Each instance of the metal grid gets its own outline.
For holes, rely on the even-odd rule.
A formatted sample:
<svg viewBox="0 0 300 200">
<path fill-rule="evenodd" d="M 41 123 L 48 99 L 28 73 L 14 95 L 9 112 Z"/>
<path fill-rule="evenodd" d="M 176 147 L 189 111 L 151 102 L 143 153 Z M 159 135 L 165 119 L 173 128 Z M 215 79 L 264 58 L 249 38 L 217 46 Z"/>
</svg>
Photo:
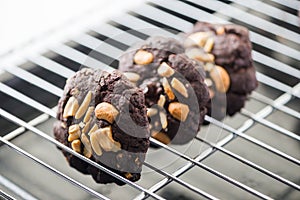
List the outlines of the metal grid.
<svg viewBox="0 0 300 200">
<path fill-rule="evenodd" d="M 1 171 L 0 179 L 1 197 L 31 199 L 47 197 L 46 192 L 51 197 L 65 198 L 71 197 L 72 193 L 66 195 L 65 190 L 80 194 L 74 198 L 82 199 L 94 197 L 104 199 L 117 198 L 119 194 L 124 197 L 140 199 L 149 198 L 157 199 L 177 197 L 186 198 L 229 199 L 251 199 L 255 198 L 266 199 L 300 199 L 300 181 L 299 170 L 300 162 L 299 149 L 300 139 L 299 132 L 300 62 L 300 33 L 295 8 L 299 8 L 299 2 L 293 0 L 283 1 L 262 1 L 254 0 L 245 2 L 241 0 L 226 1 L 184 0 L 180 1 L 170 0 L 150 0 L 142 6 L 120 16 L 111 18 L 107 23 L 91 25 L 81 33 L 62 43 L 48 45 L 20 58 L 18 53 L 7 59 L 3 59 L 0 88 L 2 103 L 0 110 L 2 129 L 0 140 L 5 144 L 0 147 Z M 260 86 L 251 96 L 246 108 L 232 118 L 227 118 L 222 122 L 206 116 L 211 125 L 203 129 L 189 147 L 166 146 L 151 138 L 151 142 L 161 146 L 159 154 L 176 158 L 173 164 L 162 167 L 155 151 L 151 149 L 144 165 L 145 173 L 139 182 L 133 183 L 112 172 L 100 165 L 69 149 L 53 139 L 52 130 L 42 125 L 53 123 L 55 116 L 55 105 L 62 92 L 65 80 L 75 72 L 83 64 L 89 67 L 111 70 L 106 64 L 116 67 L 118 63 L 115 59 L 131 45 L 148 37 L 153 32 L 169 36 L 190 30 L 196 20 L 215 22 L 232 22 L 249 27 L 254 49 L 253 54 Z M 125 182 L 127 185 L 122 187 L 94 184 L 90 177 L 86 177 L 68 168 L 59 152 L 55 149 L 55 145 L 61 148 Z M 9 173 L 6 168 L 13 168 L 11 157 L 22 160 L 27 157 L 26 161 L 30 166 L 25 165 Z M 94 50 L 92 58 L 86 59 L 91 50 Z M 47 149 L 34 151 L 39 145 Z M 32 172 L 31 165 L 34 169 L 39 168 L 41 172 Z M 35 177 L 28 178 L 27 172 Z M 52 181 L 40 181 L 47 178 Z M 27 185 L 35 189 L 31 191 Z M 16 178 L 14 174 L 22 176 Z M 28 50 L 24 49 L 21 54 Z"/>
</svg>

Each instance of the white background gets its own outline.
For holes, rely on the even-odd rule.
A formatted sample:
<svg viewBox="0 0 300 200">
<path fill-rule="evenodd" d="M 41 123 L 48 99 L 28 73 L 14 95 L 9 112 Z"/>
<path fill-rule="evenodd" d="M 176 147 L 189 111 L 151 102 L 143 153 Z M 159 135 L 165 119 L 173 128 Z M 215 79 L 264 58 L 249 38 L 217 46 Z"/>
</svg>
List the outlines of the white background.
<svg viewBox="0 0 300 200">
<path fill-rule="evenodd" d="M 98 7 L 101 13 L 101 8 L 105 9 L 106 5 L 114 1 L 106 0 L 53 0 L 49 1 L 41 0 L 0 0 L 0 56 L 12 50 L 29 42 L 35 38 L 39 37 L 52 30 L 58 29 L 84 14 Z"/>
</svg>

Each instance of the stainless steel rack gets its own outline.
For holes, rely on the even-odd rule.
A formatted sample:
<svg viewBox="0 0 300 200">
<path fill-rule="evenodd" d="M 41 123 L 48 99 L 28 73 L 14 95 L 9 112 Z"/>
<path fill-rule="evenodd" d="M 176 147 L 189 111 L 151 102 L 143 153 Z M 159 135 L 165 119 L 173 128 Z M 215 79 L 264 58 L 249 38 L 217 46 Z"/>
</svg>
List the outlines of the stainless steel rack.
<svg viewBox="0 0 300 200">
<path fill-rule="evenodd" d="M 1 106 L 0 111 L 1 136 L 0 157 L 0 198 L 33 199 L 90 199 L 94 198 L 107 199 L 117 199 L 121 197 L 127 199 L 161 199 L 165 198 L 200 199 L 300 199 L 300 114 L 299 109 L 300 99 L 300 32 L 297 11 L 300 7 L 300 2 L 293 0 L 268 0 L 264 1 L 254 0 L 246 2 L 242 0 L 223 1 L 188 0 L 149 0 L 144 4 L 118 16 L 112 16 L 104 23 L 95 23 L 95 18 L 74 35 L 65 37 L 54 44 L 38 41 L 1 58 L 0 91 Z M 206 119 L 211 122 L 209 126 L 204 127 L 192 143 L 182 146 L 166 146 L 151 138 L 151 142 L 162 147 L 159 149 L 150 149 L 143 170 L 142 179 L 134 184 L 100 165 L 89 160 L 54 140 L 51 127 L 55 119 L 56 102 L 62 93 L 65 80 L 83 65 L 90 67 L 110 70 L 117 66 L 120 54 L 130 46 L 154 34 L 175 37 L 178 33 L 189 31 L 197 20 L 219 23 L 234 23 L 243 25 L 249 28 L 253 45 L 253 56 L 257 70 L 257 77 L 260 83 L 259 87 L 250 97 L 245 108 L 238 114 L 221 122 L 207 116 Z M 83 175 L 68 166 L 56 145 L 128 184 L 120 187 L 113 184 L 101 185 L 94 183 L 91 177 Z"/>
</svg>

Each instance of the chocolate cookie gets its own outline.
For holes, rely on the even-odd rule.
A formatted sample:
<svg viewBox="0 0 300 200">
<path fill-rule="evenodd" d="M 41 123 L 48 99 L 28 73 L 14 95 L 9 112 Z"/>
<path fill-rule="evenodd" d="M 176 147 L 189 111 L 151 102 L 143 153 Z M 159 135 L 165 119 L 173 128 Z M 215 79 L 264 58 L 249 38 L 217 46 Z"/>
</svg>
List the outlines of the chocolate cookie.
<svg viewBox="0 0 300 200">
<path fill-rule="evenodd" d="M 156 70 L 158 65 L 168 59 L 168 56 L 172 54 L 179 54 L 184 53 L 184 48 L 180 42 L 172 38 L 166 38 L 159 36 L 155 36 L 149 38 L 141 43 L 139 43 L 130 48 L 120 57 L 119 62 L 119 70 L 125 72 L 135 72 L 133 73 L 126 73 L 125 75 L 131 80 L 139 85 L 146 79 L 151 78 L 157 75 Z"/>
<path fill-rule="evenodd" d="M 164 143 L 183 144 L 188 142 L 193 139 L 198 132 L 206 114 L 206 110 L 205 106 L 209 98 L 208 89 L 204 82 L 205 72 L 200 64 L 181 53 L 184 51 L 183 46 L 177 41 L 173 39 L 160 37 L 149 39 L 137 49 L 132 48 L 121 57 L 119 69 L 133 82 L 137 84 L 144 92 L 146 103 L 148 109 L 147 114 L 149 118 L 151 136 Z"/>
<path fill-rule="evenodd" d="M 240 110 L 244 105 L 248 95 L 258 86 L 255 74 L 255 70 L 251 54 L 252 46 L 249 37 L 249 33 L 247 29 L 241 26 L 228 24 L 229 25 L 223 25 L 211 24 L 203 22 L 197 22 L 194 27 L 192 33 L 189 33 L 184 43 L 186 50 L 186 54 L 191 58 L 198 60 L 204 64 L 207 75 L 206 83 L 209 84 L 211 100 L 207 106 L 209 116 L 214 112 L 218 114 L 212 116 L 218 119 L 222 119 L 226 113 L 231 116 Z M 225 99 L 228 104 L 223 104 Z M 225 112 L 219 112 L 223 110 Z"/>
<path fill-rule="evenodd" d="M 131 83 L 120 73 L 115 70 L 112 74 L 99 70 L 93 70 L 85 68 L 79 71 L 73 76 L 68 79 L 64 89 L 64 93 L 59 101 L 57 117 L 59 120 L 54 127 L 54 134 L 56 139 L 65 145 L 71 148 L 75 151 L 125 177 L 131 181 L 135 181 L 139 180 L 143 162 L 145 158 L 145 154 L 149 146 L 149 125 L 147 117 L 147 112 L 143 93 Z M 120 185 L 124 183 L 117 179 L 72 155 L 63 151 L 70 165 L 85 174 L 91 174 L 97 183 L 109 183 L 114 182 Z"/>
</svg>

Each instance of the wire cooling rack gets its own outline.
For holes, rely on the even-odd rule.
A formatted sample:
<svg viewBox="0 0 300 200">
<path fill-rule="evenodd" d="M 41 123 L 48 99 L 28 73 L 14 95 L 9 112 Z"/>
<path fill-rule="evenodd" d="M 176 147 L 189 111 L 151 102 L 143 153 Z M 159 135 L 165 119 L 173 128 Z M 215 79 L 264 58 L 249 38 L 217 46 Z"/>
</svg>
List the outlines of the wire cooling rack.
<svg viewBox="0 0 300 200">
<path fill-rule="evenodd" d="M 95 23 L 95 17 L 85 26 L 76 29 L 76 34 L 70 34 L 55 43 L 36 42 L 1 59 L 0 90 L 1 107 L 0 112 L 1 135 L 0 158 L 0 196 L 7 199 L 90 199 L 94 198 L 107 199 L 143 199 L 147 198 L 154 199 L 172 198 L 193 199 L 300 199 L 300 135 L 299 110 L 300 80 L 300 32 L 297 11 L 300 5 L 298 1 L 290 0 L 243 1 L 239 0 L 226 1 L 184 0 L 150 0 L 126 13 L 111 17 L 104 23 Z M 53 140 L 52 125 L 55 120 L 56 104 L 62 93 L 66 79 L 83 66 L 111 70 L 118 65 L 118 57 L 130 46 L 154 34 L 174 37 L 177 33 L 189 31 L 197 20 L 219 23 L 236 23 L 249 28 L 253 45 L 253 56 L 257 70 L 257 77 L 260 84 L 258 89 L 251 94 L 245 108 L 238 114 L 221 122 L 206 116 L 206 120 L 211 122 L 209 126 L 203 128 L 191 144 L 180 146 L 166 146 L 151 138 L 151 142 L 162 147 L 159 149 L 150 149 L 144 165 L 141 181 L 133 183 L 121 177 L 102 166 L 91 161 Z M 124 187 L 112 184 L 104 185 L 95 184 L 90 176 L 83 175 L 69 167 L 61 153 L 55 147 L 60 147 L 85 161 L 127 183 Z"/>
</svg>

